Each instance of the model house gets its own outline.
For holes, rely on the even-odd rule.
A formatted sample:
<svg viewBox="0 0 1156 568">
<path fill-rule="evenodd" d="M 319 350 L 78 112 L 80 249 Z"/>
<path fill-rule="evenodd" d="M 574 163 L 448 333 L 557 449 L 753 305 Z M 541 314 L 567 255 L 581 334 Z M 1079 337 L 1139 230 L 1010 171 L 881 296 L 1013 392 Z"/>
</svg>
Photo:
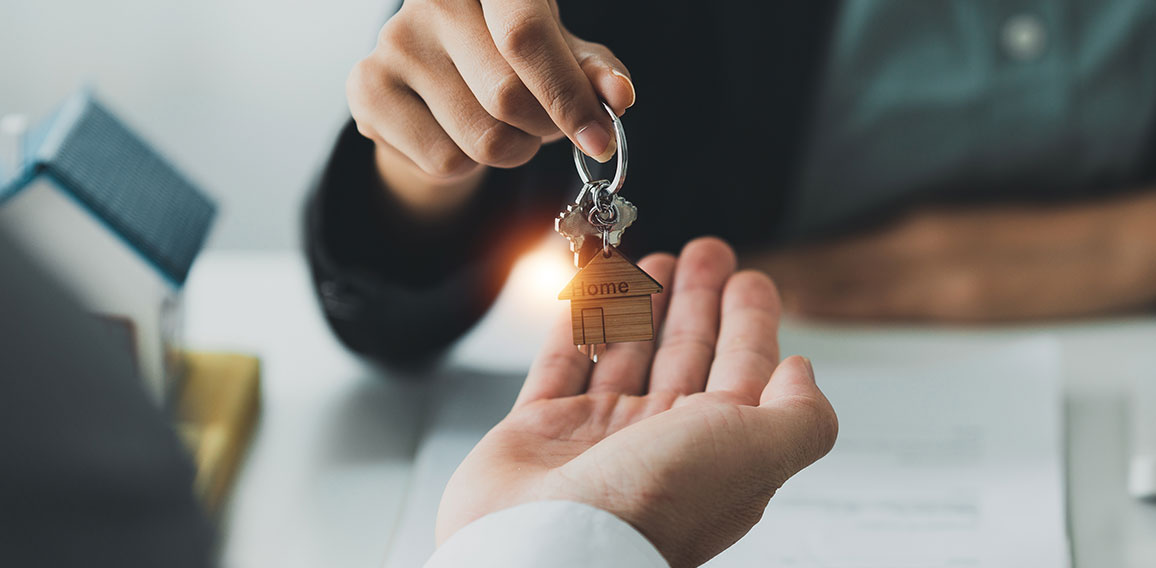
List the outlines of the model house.
<svg viewBox="0 0 1156 568">
<path fill-rule="evenodd" d="M 560 300 L 570 300 L 571 306 L 574 344 L 579 345 L 652 340 L 654 336 L 651 295 L 662 291 L 662 286 L 612 246 L 608 255 L 600 253 L 578 272 L 558 296 Z"/>
<path fill-rule="evenodd" d="M 163 401 L 180 376 L 180 358 L 175 354 L 180 326 L 180 292 L 195 257 L 201 249 L 215 213 L 215 204 L 87 92 L 71 98 L 53 115 L 19 137 L 20 156 L 6 181 L 0 178 L 0 229 L 7 232 L 94 312 L 108 322 L 108 329 L 135 353 L 139 373 L 154 396 Z"/>
</svg>

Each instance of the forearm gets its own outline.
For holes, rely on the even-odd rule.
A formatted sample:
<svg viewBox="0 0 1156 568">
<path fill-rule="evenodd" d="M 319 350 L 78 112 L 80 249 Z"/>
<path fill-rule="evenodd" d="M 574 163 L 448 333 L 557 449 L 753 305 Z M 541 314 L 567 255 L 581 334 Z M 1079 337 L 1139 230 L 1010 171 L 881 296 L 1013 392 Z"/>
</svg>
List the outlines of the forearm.
<svg viewBox="0 0 1156 568">
<path fill-rule="evenodd" d="M 395 365 L 411 365 L 433 359 L 480 318 L 495 298 L 516 258 L 547 226 L 550 215 L 541 212 L 556 206 L 561 190 L 541 177 L 541 164 L 513 170 L 490 170 L 461 203 L 439 214 L 422 215 L 382 181 L 381 168 L 389 163 L 377 161 L 375 147 L 350 125 L 345 128 L 306 209 L 306 248 L 315 287 L 328 323 L 347 347 L 380 362 Z"/>
<path fill-rule="evenodd" d="M 327 320 L 334 332 L 349 348 L 382 363 L 408 366 L 432 360 L 480 316 L 502 283 L 501 268 L 488 259 L 466 257 L 447 232 L 477 230 L 455 222 L 446 211 L 439 216 L 418 214 L 385 184 L 376 165 L 374 144 L 348 126 L 342 133 L 317 188 L 306 206 L 306 248 L 316 292 Z"/>
<path fill-rule="evenodd" d="M 1156 300 L 1156 189 L 1144 189 L 1095 200 L 1054 204 L 1005 204 L 919 210 L 878 231 L 838 240 L 767 253 L 747 262 L 774 275 L 790 311 L 820 317 L 882 319 L 915 319 L 989 321 L 1082 316 L 1151 310 Z"/>
</svg>

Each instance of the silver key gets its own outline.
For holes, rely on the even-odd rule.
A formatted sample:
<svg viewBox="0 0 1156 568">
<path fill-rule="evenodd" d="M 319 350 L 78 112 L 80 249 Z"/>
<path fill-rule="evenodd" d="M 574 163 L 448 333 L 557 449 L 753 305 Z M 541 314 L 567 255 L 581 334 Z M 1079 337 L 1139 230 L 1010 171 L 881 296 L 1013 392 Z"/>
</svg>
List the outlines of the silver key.
<svg viewBox="0 0 1156 568">
<path fill-rule="evenodd" d="M 604 229 L 591 223 L 593 203 L 590 196 L 592 192 L 584 191 L 579 203 L 567 205 L 555 220 L 555 230 L 569 239 L 571 251 L 575 254 L 575 265 L 579 264 L 579 254 L 587 236 L 602 238 L 605 233 L 606 244 L 616 247 L 620 245 L 623 232 L 637 219 L 637 207 L 620 196 L 615 195 L 612 202 L 612 207 L 617 210 L 616 219 Z"/>
</svg>

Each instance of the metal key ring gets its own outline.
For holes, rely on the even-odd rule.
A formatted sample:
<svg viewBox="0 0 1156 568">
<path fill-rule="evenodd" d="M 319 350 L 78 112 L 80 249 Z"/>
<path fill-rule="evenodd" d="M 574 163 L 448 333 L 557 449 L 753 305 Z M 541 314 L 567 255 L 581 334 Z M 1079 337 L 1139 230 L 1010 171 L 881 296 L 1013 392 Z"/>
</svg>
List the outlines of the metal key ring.
<svg viewBox="0 0 1156 568">
<path fill-rule="evenodd" d="M 616 153 L 618 157 L 614 178 L 610 183 L 610 194 L 614 195 L 620 190 L 625 180 L 628 157 L 626 140 L 623 126 L 619 118 L 607 104 L 602 103 L 603 108 L 607 111 L 612 118 L 617 145 Z M 584 184 L 590 183 L 593 178 L 584 161 L 585 155 L 577 146 L 573 144 L 573 159 L 580 178 Z"/>
</svg>

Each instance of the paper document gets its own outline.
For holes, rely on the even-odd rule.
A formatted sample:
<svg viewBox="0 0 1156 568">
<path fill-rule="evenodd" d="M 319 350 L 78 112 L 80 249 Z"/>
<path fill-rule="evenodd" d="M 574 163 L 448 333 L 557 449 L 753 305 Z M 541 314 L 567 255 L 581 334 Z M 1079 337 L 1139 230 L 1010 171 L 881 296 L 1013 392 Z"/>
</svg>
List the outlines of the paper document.
<svg viewBox="0 0 1156 568">
<path fill-rule="evenodd" d="M 714 567 L 767 566 L 852 568 L 1068 567 L 1069 561 L 1064 512 L 1062 421 L 1058 349 L 1047 337 L 999 345 L 988 341 L 936 350 L 918 342 L 892 342 L 885 348 L 856 349 L 829 338 L 822 343 L 834 355 L 813 357 L 819 384 L 832 401 L 841 421 L 838 443 L 828 456 L 790 480 L 772 499 L 761 522 L 748 535 L 707 565 Z M 390 548 L 387 567 L 418 566 L 434 551 L 433 528 L 441 492 L 454 469 L 481 436 L 509 410 L 522 376 L 474 376 L 446 377 L 442 395 L 417 456 L 409 500 Z"/>
<path fill-rule="evenodd" d="M 815 364 L 819 382 L 840 416 L 840 434 L 833 452 L 792 479 L 772 499 L 761 522 L 743 539 L 708 566 L 877 567 L 1064 567 L 1069 565 L 1063 499 L 1062 405 L 1058 349 L 1050 340 L 1030 340 L 976 352 L 967 357 L 904 365 Z"/>
</svg>

